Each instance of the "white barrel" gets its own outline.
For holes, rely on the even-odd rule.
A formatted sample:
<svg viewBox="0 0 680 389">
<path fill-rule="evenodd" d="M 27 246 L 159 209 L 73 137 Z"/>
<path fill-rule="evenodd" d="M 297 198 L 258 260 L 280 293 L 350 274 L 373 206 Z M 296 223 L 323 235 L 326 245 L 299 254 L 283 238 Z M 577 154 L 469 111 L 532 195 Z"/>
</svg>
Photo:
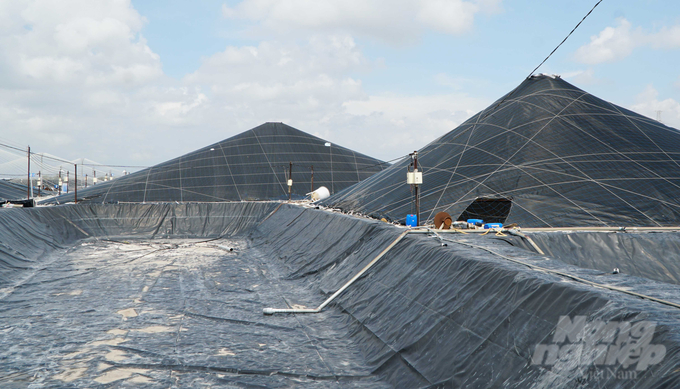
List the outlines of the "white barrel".
<svg viewBox="0 0 680 389">
<path fill-rule="evenodd" d="M 328 189 L 324 186 L 319 187 L 319 188 L 312 192 L 308 193 L 308 195 L 310 195 L 312 201 L 316 202 L 327 198 L 330 197 L 330 193 Z"/>
</svg>

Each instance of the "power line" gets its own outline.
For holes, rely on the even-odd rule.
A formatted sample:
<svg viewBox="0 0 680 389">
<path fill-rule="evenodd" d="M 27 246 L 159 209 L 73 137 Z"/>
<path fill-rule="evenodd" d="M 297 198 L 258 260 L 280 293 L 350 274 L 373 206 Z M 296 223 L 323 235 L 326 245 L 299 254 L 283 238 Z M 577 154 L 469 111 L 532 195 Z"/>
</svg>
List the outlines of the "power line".
<svg viewBox="0 0 680 389">
<path fill-rule="evenodd" d="M 72 165 L 90 166 L 99 167 L 129 168 L 147 168 L 150 166 L 128 165 L 110 165 L 104 164 L 84 163 L 80 163 L 66 160 L 41 153 L 30 152 L 31 156 L 39 156 L 43 158 L 49 159 L 60 162 Z M 0 143 L 0 146 L 10 149 L 19 151 L 24 153 L 28 150 L 17 147 L 9 145 L 4 143 Z"/>
<path fill-rule="evenodd" d="M 556 51 L 573 33 L 582 23 L 593 11 L 603 0 L 599 0 L 583 18 L 578 23 L 569 33 L 541 63 L 527 76 L 527 78 L 531 77 L 535 71 L 543 65 Z"/>
<path fill-rule="evenodd" d="M 550 58 L 573 33 L 593 11 L 603 0 L 599 0 L 581 20 L 577 24 L 567 35 L 551 52 L 540 64 L 533 69 L 525 79 L 529 79 L 534 73 L 537 70 Z M 490 115 L 504 102 L 519 88 L 521 84 L 516 87 L 510 92 L 504 96 L 504 98 L 497 104 L 484 116 L 479 120 L 480 122 L 485 119 Z"/>
<path fill-rule="evenodd" d="M 130 165 L 113 165 L 101 164 L 81 163 L 77 163 L 78 165 L 83 166 L 98 167 L 96 166 L 104 167 L 125 168 L 149 168 L 150 166 Z"/>
</svg>

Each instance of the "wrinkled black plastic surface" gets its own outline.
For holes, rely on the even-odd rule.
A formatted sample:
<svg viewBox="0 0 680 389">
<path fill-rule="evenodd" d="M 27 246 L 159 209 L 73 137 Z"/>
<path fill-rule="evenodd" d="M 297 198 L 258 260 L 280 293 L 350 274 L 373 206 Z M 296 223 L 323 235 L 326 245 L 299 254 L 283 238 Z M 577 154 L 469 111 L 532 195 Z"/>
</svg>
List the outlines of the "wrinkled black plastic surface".
<svg viewBox="0 0 680 389">
<path fill-rule="evenodd" d="M 144 170 L 78 191 L 79 202 L 105 203 L 128 202 L 207 202 L 288 199 L 288 163 L 293 162 L 293 178 L 292 197 L 297 200 L 312 191 L 312 166 L 314 190 L 325 185 L 333 194 L 366 178 L 386 167 L 384 162 L 335 144 L 328 146 L 326 141 L 282 123 L 266 123 L 235 136 Z M 75 193 L 70 193 L 41 202 L 47 204 L 73 202 Z"/>
<path fill-rule="evenodd" d="M 437 212 L 446 211 L 456 218 L 475 198 L 511 198 L 513 203 L 507 222 L 527 227 L 597 226 L 674 226 L 680 224 L 680 132 L 661 123 L 600 99 L 558 78 L 538 76 L 526 80 L 512 92 L 450 132 L 419 150 L 418 163 L 424 173 L 421 188 L 421 220 L 431 222 Z M 404 178 L 409 160 L 404 160 L 327 200 L 328 205 L 403 222 L 406 215 L 413 212 L 412 193 Z"/>
<path fill-rule="evenodd" d="M 680 232 L 652 232 L 648 233 L 624 232 L 536 232 L 529 235 L 544 253 L 563 262 L 585 268 L 597 269 L 606 272 L 613 272 L 615 268 L 621 273 L 668 283 L 680 284 Z M 530 244 L 525 240 L 517 237 L 509 236 L 503 239 L 519 247 L 534 251 Z"/>
<path fill-rule="evenodd" d="M 27 240 L 13 242 L 31 262 L 32 267 L 5 272 L 0 292 L 0 388 L 49 387 L 153 387 L 287 388 L 297 386 L 316 388 L 389 388 L 367 367 L 355 341 L 350 340 L 342 312 L 333 309 L 316 316 L 262 317 L 262 306 L 286 304 L 285 296 L 290 294 L 301 300 L 312 300 L 319 294 L 301 281 L 286 281 L 275 265 L 244 238 L 233 236 L 263 221 L 279 205 L 272 203 L 100 205 L 44 208 L 36 212 L 15 213 L 12 218 L 27 228 L 18 232 Z M 32 239 L 43 245 L 42 254 L 29 250 Z"/>
<path fill-rule="evenodd" d="M 242 203 L 149 204 L 89 205 L 71 205 L 56 207 L 25 208 L 0 210 L 0 288 L 9 284 L 18 277 L 15 270 L 39 268 L 41 258 L 55 249 L 66 248 L 81 239 L 94 238 L 114 238 L 118 237 L 142 239 L 173 238 L 216 238 L 222 236 L 230 236 L 250 228 L 279 204 L 271 202 L 249 202 Z"/>
<path fill-rule="evenodd" d="M 2 241 L 8 249 L 0 255 L 5 262 L 21 253 L 32 266 L 7 270 L 0 286 L 0 383 L 2 387 L 92 387 L 97 385 L 163 387 L 262 387 L 535 388 L 654 388 L 679 386 L 680 309 L 531 269 L 470 245 L 475 245 L 527 263 L 565 272 L 585 279 L 680 303 L 680 286 L 581 268 L 541 257 L 491 236 L 453 235 L 445 248 L 435 238 L 410 234 L 323 312 L 315 315 L 262 315 L 262 307 L 317 306 L 404 231 L 389 224 L 285 204 L 265 203 L 230 203 L 226 204 L 81 205 L 11 210 L 0 215 Z M 601 377 L 590 380 L 588 371 L 564 363 L 549 367 L 530 364 L 536 345 L 549 342 L 561 315 L 607 321 L 656 322 L 652 343 L 666 347 L 664 359 L 630 378 L 621 379 L 619 374 L 636 368 L 615 364 Z M 218 245 L 236 247 L 234 252 L 220 249 Z"/>
<path fill-rule="evenodd" d="M 603 289 L 597 288 L 515 264 L 484 251 L 451 242 L 444 248 L 435 239 L 422 236 L 409 236 L 392 251 L 366 276 L 339 298 L 338 305 L 347 313 L 370 365 L 380 375 L 396 387 L 551 388 L 609 387 L 626 388 L 674 387 L 680 384 L 677 321 L 680 317 L 680 310 Z M 337 289 L 399 233 L 388 225 L 318 212 L 282 209 L 271 218 L 273 222 L 259 226 L 255 241 L 268 248 L 271 256 L 280 258 L 287 267 L 291 278 L 303 277 L 327 293 Z M 538 344 L 549 342 L 560 315 L 585 315 L 590 320 L 651 320 L 658 324 L 653 342 L 665 345 L 667 354 L 662 364 L 639 374 L 635 380 L 616 379 L 625 370 L 620 366 L 611 366 L 614 378 L 606 371 L 601 379 L 588 379 L 587 368 L 577 372 L 569 366 L 556 366 L 551 369 L 531 365 L 532 354 Z M 506 242 L 491 237 L 466 235 L 451 237 L 460 243 L 479 245 L 527 263 L 565 272 L 593 281 L 680 302 L 680 289 L 676 286 L 623 275 L 613 275 L 571 266 L 510 247 Z M 295 217 L 300 228 L 286 228 L 284 221 Z"/>
<path fill-rule="evenodd" d="M 27 199 L 27 189 L 25 186 L 14 183 L 4 180 L 0 180 L 0 201 L 5 200 L 10 200 Z"/>
</svg>

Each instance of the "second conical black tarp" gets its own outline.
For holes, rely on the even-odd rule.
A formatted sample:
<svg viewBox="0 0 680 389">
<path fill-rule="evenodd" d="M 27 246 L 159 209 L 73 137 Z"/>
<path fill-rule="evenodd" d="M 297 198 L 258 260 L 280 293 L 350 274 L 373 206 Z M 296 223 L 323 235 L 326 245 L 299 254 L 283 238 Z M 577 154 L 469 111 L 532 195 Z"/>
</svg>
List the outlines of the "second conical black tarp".
<svg viewBox="0 0 680 389">
<path fill-rule="evenodd" d="M 528 227 L 603 226 L 680 226 L 680 131 L 598 98 L 556 77 L 542 75 L 527 79 L 513 91 L 452 131 L 419 150 L 419 163 L 424 174 L 421 190 L 421 221 L 431 221 L 437 212 L 446 211 L 456 218 L 478 217 L 491 221 L 515 222 Z M 406 184 L 406 170 L 411 160 L 405 160 L 328 199 L 328 205 L 400 221 L 414 211 L 412 188 Z"/>
<path fill-rule="evenodd" d="M 13 200 L 23 200 L 27 199 L 27 187 L 23 185 L 14 183 L 6 180 L 0 180 L 0 201 Z"/>
<path fill-rule="evenodd" d="M 78 201 L 106 203 L 119 202 L 204 202 L 287 199 L 289 171 L 292 162 L 292 198 L 298 199 L 320 186 L 326 186 L 331 193 L 340 191 L 372 175 L 386 167 L 384 162 L 331 143 L 282 123 L 266 123 L 233 137 L 147 169 L 78 191 Z M 74 192 L 47 201 L 44 203 L 69 202 L 74 201 Z"/>
</svg>

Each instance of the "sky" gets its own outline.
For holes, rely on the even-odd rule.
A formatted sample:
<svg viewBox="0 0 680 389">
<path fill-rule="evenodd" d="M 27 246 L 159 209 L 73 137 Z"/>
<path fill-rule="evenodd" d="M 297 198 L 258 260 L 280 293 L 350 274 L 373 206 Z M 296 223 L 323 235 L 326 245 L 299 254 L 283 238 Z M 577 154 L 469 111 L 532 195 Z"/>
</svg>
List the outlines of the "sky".
<svg viewBox="0 0 680 389">
<path fill-rule="evenodd" d="M 222 140 L 269 121 L 282 122 L 332 142 L 384 160 L 398 158 L 443 135 L 520 84 L 586 14 L 597 1 L 447 0 L 240 0 L 228 1 L 126 0 L 17 0 L 0 2 L 0 142 L 69 159 L 86 158 L 107 164 L 150 166 Z M 680 2 L 668 0 L 604 0 L 537 73 L 560 74 L 565 80 L 601 98 L 656 119 L 658 110 L 664 123 L 680 129 Z"/>
</svg>

